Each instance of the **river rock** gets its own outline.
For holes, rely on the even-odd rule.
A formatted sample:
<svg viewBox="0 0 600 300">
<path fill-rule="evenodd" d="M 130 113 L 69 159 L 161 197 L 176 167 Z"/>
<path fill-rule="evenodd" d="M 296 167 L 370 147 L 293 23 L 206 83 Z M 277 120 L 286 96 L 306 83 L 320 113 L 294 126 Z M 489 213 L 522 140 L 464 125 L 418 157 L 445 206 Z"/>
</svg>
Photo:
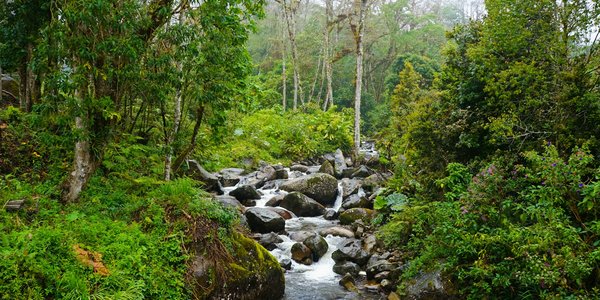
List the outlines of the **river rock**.
<svg viewBox="0 0 600 300">
<path fill-rule="evenodd" d="M 368 199 L 367 198 L 363 196 L 359 196 L 358 194 L 354 194 L 352 195 L 351 195 L 342 202 L 342 207 L 347 210 L 353 208 L 368 208 L 372 206 Z"/>
<path fill-rule="evenodd" d="M 360 271 L 360 267 L 355 263 L 348 261 L 345 261 L 341 262 L 337 262 L 333 267 L 333 271 L 338 274 L 342 275 L 348 273 L 352 275 L 353 276 L 357 276 Z"/>
<path fill-rule="evenodd" d="M 271 232 L 269 233 L 260 235 L 258 240 L 259 244 L 266 248 L 266 249 L 270 251 L 275 249 L 278 248 L 276 244 L 284 242 L 283 241 L 283 240 L 278 234 Z"/>
<path fill-rule="evenodd" d="M 290 167 L 291 172 L 292 171 L 296 171 L 300 172 L 305 173 L 308 171 L 308 167 L 304 165 L 298 164 Z"/>
<path fill-rule="evenodd" d="M 389 292 L 393 290 L 394 289 L 394 285 L 393 284 L 390 280 L 386 279 L 382 279 L 380 282 L 380 285 L 383 291 L 384 290 L 385 292 Z"/>
<path fill-rule="evenodd" d="M 245 173 L 245 170 L 240 168 L 227 168 L 225 169 L 224 169 L 219 172 L 222 185 L 225 187 L 235 186 L 240 180 L 242 175 Z"/>
<path fill-rule="evenodd" d="M 282 168 L 283 169 L 276 169 L 276 179 L 282 179 L 284 180 L 289 178 L 289 174 L 288 171 Z"/>
<path fill-rule="evenodd" d="M 385 180 L 381 175 L 377 174 L 373 174 L 364 179 L 363 182 L 362 186 L 365 191 L 369 192 L 373 192 L 384 183 Z"/>
<path fill-rule="evenodd" d="M 393 264 L 390 262 L 386 260 L 378 260 L 378 261 L 371 263 L 367 264 L 366 270 L 367 274 L 367 279 L 374 279 L 376 274 L 386 271 L 390 272 L 396 269 L 397 265 Z"/>
<path fill-rule="evenodd" d="M 346 168 L 342 173 L 342 178 L 352 178 L 352 174 L 359 168 Z"/>
<path fill-rule="evenodd" d="M 235 197 L 227 195 L 217 195 L 219 196 L 215 196 L 215 200 L 220 203 L 225 207 L 233 208 L 242 212 L 245 208 Z"/>
<path fill-rule="evenodd" d="M 248 185 L 243 185 L 233 190 L 229 193 L 229 195 L 234 197 L 239 201 L 243 203 L 248 200 L 257 200 L 261 198 L 260 194 L 258 192 L 254 186 Z"/>
<path fill-rule="evenodd" d="M 456 290 L 455 288 L 449 279 L 442 275 L 441 270 L 424 273 L 408 283 L 405 290 L 406 294 L 406 299 L 457 299 Z"/>
<path fill-rule="evenodd" d="M 334 169 L 330 162 L 327 160 L 326 159 L 320 167 L 318 172 L 326 174 L 333 176 L 335 175 Z"/>
<path fill-rule="evenodd" d="M 354 233 L 353 231 L 346 228 L 337 226 L 338 227 L 332 227 L 321 230 L 319 233 L 322 236 L 326 236 L 330 235 L 349 238 L 354 238 Z"/>
<path fill-rule="evenodd" d="M 285 258 L 280 261 L 280 263 L 281 267 L 286 270 L 291 270 L 292 268 L 292 260 L 288 258 Z"/>
<path fill-rule="evenodd" d="M 284 272 L 279 263 L 268 251 L 253 240 L 235 231 L 231 238 L 231 242 L 233 263 L 223 259 L 223 253 L 208 253 L 202 252 L 191 258 L 191 262 L 188 273 L 192 277 L 190 281 L 191 292 L 198 295 L 202 295 L 208 299 L 237 299 L 244 300 L 257 299 L 274 300 L 283 298 L 285 289 Z M 235 274 L 235 276 L 228 276 L 218 277 L 217 269 L 223 270 L 227 274 Z"/>
<path fill-rule="evenodd" d="M 338 212 L 332 209 L 328 209 L 324 215 L 324 219 L 329 220 L 336 220 L 338 218 L 339 214 Z"/>
<path fill-rule="evenodd" d="M 353 178 L 366 178 L 371 175 L 372 175 L 372 172 L 365 166 L 361 166 L 353 172 L 351 176 Z"/>
<path fill-rule="evenodd" d="M 315 200 L 324 205 L 330 205 L 334 203 L 338 192 L 337 181 L 333 176 L 321 173 L 312 174 L 293 179 L 281 185 L 280 189 L 290 192 L 299 192 Z"/>
<path fill-rule="evenodd" d="M 337 149 L 334 155 L 334 165 L 333 165 L 335 172 L 335 176 L 338 178 L 342 178 L 343 171 L 347 168 L 346 162 L 343 154 L 341 150 Z"/>
<path fill-rule="evenodd" d="M 340 183 L 342 190 L 342 198 L 345 199 L 349 196 L 353 194 L 355 194 L 359 192 L 361 185 L 361 181 L 355 179 L 343 178 L 340 182 Z"/>
<path fill-rule="evenodd" d="M 305 245 L 301 243 L 295 243 L 292 247 L 291 249 L 292 259 L 297 262 L 303 264 L 308 265 L 312 264 L 312 253 L 310 249 Z"/>
<path fill-rule="evenodd" d="M 317 261 L 327 252 L 328 248 L 328 244 L 324 238 L 322 236 L 314 234 L 303 241 L 303 244 L 307 246 L 311 251 L 313 255 L 313 261 Z"/>
<path fill-rule="evenodd" d="M 366 223 L 370 223 L 370 222 L 373 217 L 375 212 L 373 210 L 365 208 L 353 208 L 346 210 L 340 214 L 339 218 L 341 225 L 351 225 L 354 221 L 361 220 Z"/>
<path fill-rule="evenodd" d="M 272 211 L 276 213 L 286 220 L 288 220 L 296 217 L 296 215 L 292 212 L 280 207 L 264 207 L 267 209 Z"/>
<path fill-rule="evenodd" d="M 220 195 L 224 194 L 221 184 L 217 176 L 206 171 L 197 161 L 193 160 L 187 160 L 187 166 L 190 166 L 186 171 L 186 175 L 203 183 L 204 187 L 207 191 L 216 193 Z"/>
<path fill-rule="evenodd" d="M 280 206 L 287 209 L 291 211 L 298 216 L 305 217 L 310 217 L 323 215 L 326 211 L 325 207 L 316 201 L 305 195 L 296 191 L 291 193 L 287 194 L 281 202 Z"/>
<path fill-rule="evenodd" d="M 263 233 L 276 232 L 280 232 L 284 231 L 285 227 L 285 220 L 278 214 L 266 208 L 251 207 L 246 210 L 245 215 L 247 218 L 250 229 L 254 232 Z"/>
<path fill-rule="evenodd" d="M 355 240 L 347 242 L 337 250 L 332 253 L 332 257 L 335 262 L 350 261 L 356 263 L 361 266 L 366 265 L 371 255 L 369 253 L 362 249 L 360 240 Z"/>
<path fill-rule="evenodd" d="M 356 292 L 358 291 L 355 285 L 355 283 L 354 279 L 351 274 L 346 273 L 339 282 L 339 284 L 345 288 L 347 290 L 352 292 Z"/>
<path fill-rule="evenodd" d="M 279 194 L 281 195 L 276 195 L 266 202 L 265 206 L 273 207 L 280 206 L 281 201 L 282 201 L 285 196 L 284 194 Z"/>
<path fill-rule="evenodd" d="M 311 231 L 295 231 L 297 232 L 292 232 L 288 235 L 291 240 L 298 242 L 302 242 L 305 240 L 310 236 L 314 235 L 315 233 Z"/>
</svg>

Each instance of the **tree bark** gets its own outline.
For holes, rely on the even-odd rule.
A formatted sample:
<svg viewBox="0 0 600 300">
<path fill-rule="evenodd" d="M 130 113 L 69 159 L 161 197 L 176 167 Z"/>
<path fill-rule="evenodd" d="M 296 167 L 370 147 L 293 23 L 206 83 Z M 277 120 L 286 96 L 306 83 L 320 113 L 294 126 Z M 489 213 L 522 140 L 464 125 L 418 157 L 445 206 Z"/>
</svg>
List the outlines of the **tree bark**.
<svg viewBox="0 0 600 300">
<path fill-rule="evenodd" d="M 196 111 L 196 122 L 193 130 L 193 134 L 189 146 L 178 156 L 173 164 L 172 169 L 173 173 L 177 172 L 183 163 L 185 159 L 189 156 L 189 154 L 193 152 L 197 143 L 197 137 L 204 115 L 204 105 L 201 105 Z"/>
<path fill-rule="evenodd" d="M 35 76 L 32 68 L 31 63 L 33 56 L 33 45 L 29 43 L 27 50 L 27 69 L 26 86 L 27 84 L 26 91 L 26 111 L 31 112 L 34 99 L 35 91 Z"/>
<path fill-rule="evenodd" d="M 2 98 L 3 92 L 3 78 L 4 78 L 2 70 L 2 66 L 0 64 L 0 101 L 1 103 L 3 96 Z"/>
<path fill-rule="evenodd" d="M 298 67 L 298 61 L 296 39 L 296 15 L 299 2 L 298 0 L 292 0 L 289 6 L 286 0 L 282 0 L 281 3 L 283 8 L 284 18 L 285 16 L 288 32 L 288 36 L 290 41 L 293 70 L 294 89 L 293 104 L 293 109 L 296 110 L 298 105 L 299 92 L 300 88 L 300 77 Z M 302 97 L 301 101 L 304 102 Z"/>
<path fill-rule="evenodd" d="M 285 30 L 283 29 L 282 29 L 282 97 L 283 111 L 287 110 L 286 109 L 287 103 L 287 83 L 286 58 L 287 54 L 286 47 Z M 285 14 L 284 12 L 283 19 L 284 23 L 286 22 L 285 18 Z"/>
<path fill-rule="evenodd" d="M 356 47 L 356 57 L 355 100 L 354 98 L 355 106 L 354 131 L 354 153 L 356 158 L 358 155 L 360 144 L 360 114 L 361 100 L 362 86 L 363 64 L 364 48 L 363 43 L 366 13 L 368 0 L 355 0 L 354 7 L 355 13 L 357 20 L 353 23 L 351 21 L 351 26 L 354 36 Z"/>
<path fill-rule="evenodd" d="M 331 48 L 330 35 L 332 29 L 334 24 L 333 21 L 333 0 L 326 0 L 326 23 L 324 37 L 324 50 L 325 52 L 324 59 L 326 78 L 327 83 L 326 94 L 323 109 L 326 111 L 329 107 L 333 106 L 332 74 Z"/>
<path fill-rule="evenodd" d="M 179 130 L 179 127 L 181 115 L 181 104 L 182 100 L 181 89 L 180 87 L 177 92 L 175 105 L 174 112 L 174 122 L 172 131 L 167 135 L 166 141 L 167 153 L 165 157 L 164 180 L 168 182 L 171 178 L 172 171 L 171 167 L 172 163 L 172 157 L 174 152 L 173 145 L 174 140 Z"/>
</svg>

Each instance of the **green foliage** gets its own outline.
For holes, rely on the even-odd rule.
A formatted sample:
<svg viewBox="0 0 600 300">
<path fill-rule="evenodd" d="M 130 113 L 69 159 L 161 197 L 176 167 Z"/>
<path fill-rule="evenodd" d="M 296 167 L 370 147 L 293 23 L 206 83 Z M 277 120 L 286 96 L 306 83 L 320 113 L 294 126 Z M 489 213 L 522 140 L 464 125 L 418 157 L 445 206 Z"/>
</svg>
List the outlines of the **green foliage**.
<svg viewBox="0 0 600 300">
<path fill-rule="evenodd" d="M 532 151 L 523 153 L 524 164 L 499 162 L 489 165 L 471 179 L 468 170 L 460 164 L 448 165 L 449 176 L 438 182 L 447 188 L 446 201 L 432 201 L 425 199 L 416 199 L 392 217 L 379 233 L 387 245 L 399 248 L 410 262 L 409 267 L 403 277 L 407 281 L 424 269 L 435 268 L 441 263 L 445 271 L 459 288 L 462 296 L 475 299 L 484 296 L 499 298 L 531 297 L 548 299 L 576 296 L 593 299 L 597 294 L 596 275 L 600 265 L 597 219 L 600 212 L 597 201 L 598 169 L 593 169 L 594 161 L 586 147 L 576 148 L 567 159 L 562 159 L 555 146 L 547 146 L 542 154 Z"/>
<path fill-rule="evenodd" d="M 82 200 L 79 204 L 62 205 L 55 200 L 60 194 L 59 185 L 52 181 L 29 183 L 9 175 L 0 178 L 0 203 L 16 199 L 26 199 L 26 209 L 15 214 L 0 210 L 0 294 L 2 299 L 46 299 L 50 298 L 71 299 L 187 299 L 191 297 L 185 278 L 188 267 L 187 261 L 194 252 L 190 252 L 190 245 L 203 246 L 199 239 L 209 238 L 210 233 L 193 234 L 196 222 L 213 223 L 219 228 L 211 243 L 227 243 L 232 237 L 237 219 L 235 213 L 219 205 L 192 180 L 182 179 L 166 182 L 157 179 L 161 175 L 160 165 L 162 161 L 159 149 L 138 144 L 133 138 L 109 146 L 103 168 L 91 180 L 90 185 L 82 195 Z M 74 249 L 76 245 L 87 251 L 100 254 L 102 263 L 109 273 L 106 277 L 80 261 Z"/>
<path fill-rule="evenodd" d="M 230 135 L 216 145 L 201 149 L 201 155 L 208 163 L 206 167 L 213 170 L 236 165 L 243 166 L 247 163 L 251 165 L 257 165 L 260 160 L 271 162 L 287 162 L 311 157 L 329 152 L 333 152 L 338 148 L 348 152 L 351 148 L 352 142 L 352 117 L 351 112 L 345 111 L 340 113 L 333 109 L 323 112 L 317 107 L 307 106 L 308 112 L 279 112 L 275 109 L 260 110 L 252 114 L 240 116 L 232 113 L 232 122 L 226 126 Z"/>
</svg>

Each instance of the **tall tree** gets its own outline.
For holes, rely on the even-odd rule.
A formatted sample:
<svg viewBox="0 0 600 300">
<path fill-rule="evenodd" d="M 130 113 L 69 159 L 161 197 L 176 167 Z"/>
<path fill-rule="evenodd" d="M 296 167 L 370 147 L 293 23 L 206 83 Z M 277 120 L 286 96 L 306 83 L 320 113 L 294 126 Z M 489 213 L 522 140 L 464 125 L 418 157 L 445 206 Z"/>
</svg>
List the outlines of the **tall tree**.
<svg viewBox="0 0 600 300">
<path fill-rule="evenodd" d="M 353 15 L 349 20 L 355 43 L 356 62 L 355 81 L 354 110 L 355 110 L 354 127 L 354 153 L 357 157 L 360 146 L 360 135 L 361 107 L 362 86 L 363 68 L 364 46 L 363 44 L 365 28 L 365 21 L 367 13 L 369 1 L 367 0 L 354 0 L 353 7 Z"/>
<path fill-rule="evenodd" d="M 288 32 L 288 37 L 290 42 L 292 62 L 293 72 L 294 89 L 293 100 L 293 109 L 296 110 L 298 105 L 298 98 L 301 98 L 302 105 L 304 101 L 300 94 L 301 90 L 301 83 L 300 79 L 298 55 L 297 44 L 296 40 L 297 24 L 297 13 L 301 3 L 301 0 L 289 0 L 289 4 L 287 0 L 276 0 L 281 4 L 283 13 L 285 18 Z"/>
</svg>

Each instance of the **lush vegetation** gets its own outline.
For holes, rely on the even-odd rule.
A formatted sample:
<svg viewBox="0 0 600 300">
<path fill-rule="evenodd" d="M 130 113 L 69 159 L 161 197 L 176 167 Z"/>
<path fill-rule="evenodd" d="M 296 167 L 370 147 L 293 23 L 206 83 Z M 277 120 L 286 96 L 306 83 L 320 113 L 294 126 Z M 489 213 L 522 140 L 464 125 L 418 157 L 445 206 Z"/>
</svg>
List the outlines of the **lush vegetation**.
<svg viewBox="0 0 600 300">
<path fill-rule="evenodd" d="M 389 247 L 401 250 L 409 265 L 399 285 L 400 292 L 422 272 L 440 271 L 451 280 L 463 298 L 593 298 L 597 296 L 600 270 L 598 219 L 600 164 L 597 159 L 598 149 L 599 98 L 597 41 L 589 30 L 598 24 L 598 2 L 587 1 L 520 1 L 486 0 L 487 16 L 456 27 L 447 34 L 450 40 L 444 53 L 446 60 L 433 82 L 413 61 L 405 61 L 398 83 L 390 97 L 390 124 L 379 132 L 382 148 L 395 164 L 395 176 L 387 192 L 379 196 L 376 206 L 383 214 L 376 221 L 384 224 L 379 234 Z"/>
<path fill-rule="evenodd" d="M 220 269 L 203 283 L 190 284 L 190 259 L 196 255 L 225 260 L 249 261 L 254 244 L 238 233 L 236 213 L 215 204 L 197 184 L 179 172 L 186 159 L 195 159 L 211 171 L 236 166 L 252 169 L 262 161 L 286 164 L 340 149 L 350 153 L 361 134 L 374 138 L 382 155 L 380 164 L 395 173 L 376 201 L 378 234 L 388 248 L 400 251 L 407 267 L 398 283 L 399 294 L 424 272 L 439 271 L 454 284 L 460 298 L 595 298 L 600 292 L 600 160 L 600 61 L 599 48 L 600 4 L 599 0 L 373 1 L 258 1 L 240 0 L 214 1 L 156 0 L 86 1 L 14 0 L 0 7 L 0 204 L 23 198 L 26 207 L 18 212 L 0 211 L 0 298 L 77 299 L 203 298 L 226 278 L 248 273 L 252 266 L 236 265 L 239 275 Z"/>
</svg>

